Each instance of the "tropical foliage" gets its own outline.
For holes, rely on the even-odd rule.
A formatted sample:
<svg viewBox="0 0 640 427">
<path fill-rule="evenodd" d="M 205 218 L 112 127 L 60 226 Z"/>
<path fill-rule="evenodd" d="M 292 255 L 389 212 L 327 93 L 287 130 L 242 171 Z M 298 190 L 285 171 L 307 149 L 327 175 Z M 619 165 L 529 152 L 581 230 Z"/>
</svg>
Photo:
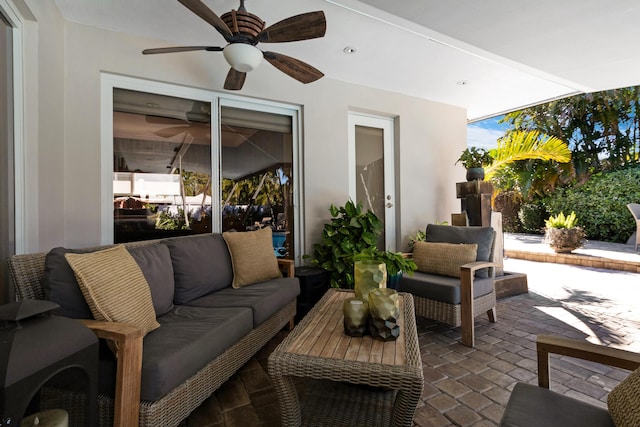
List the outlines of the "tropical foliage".
<svg viewBox="0 0 640 427">
<path fill-rule="evenodd" d="M 577 219 L 576 214 L 573 210 L 569 215 L 565 216 L 563 212 L 561 212 L 557 215 L 553 215 L 548 218 L 545 222 L 547 228 L 560 228 L 569 229 L 573 228 L 577 226 Z"/>
<path fill-rule="evenodd" d="M 602 171 L 614 170 L 638 163 L 638 158 L 640 135 L 640 87 L 636 86 L 575 96 L 561 99 L 507 114 L 502 121 L 510 124 L 513 132 L 531 130 L 538 130 L 543 133 L 566 141 L 573 154 L 572 163 L 578 182 L 583 182 L 589 175 Z"/>
<path fill-rule="evenodd" d="M 595 240 L 625 243 L 636 228 L 635 222 L 626 205 L 640 201 L 640 167 L 635 167 L 607 173 L 599 173 L 592 176 L 585 184 L 578 187 L 568 187 L 560 189 L 545 199 L 545 204 L 550 213 L 573 210 L 580 219 L 580 223 L 589 238 Z"/>
<path fill-rule="evenodd" d="M 364 211 L 361 203 L 356 204 L 352 201 L 348 201 L 343 207 L 337 207 L 332 204 L 329 209 L 331 216 L 330 222 L 324 225 L 320 243 L 313 244 L 314 252 L 311 261 L 312 265 L 322 268 L 329 272 L 331 287 L 352 288 L 354 284 L 353 269 L 353 256 L 368 248 L 376 246 L 378 237 L 383 229 L 382 221 L 371 211 Z"/>
<path fill-rule="evenodd" d="M 491 150 L 491 156 L 493 160 L 485 169 L 486 176 L 490 177 L 497 171 L 509 164 L 519 161 L 539 160 L 566 163 L 570 161 L 571 157 L 571 152 L 565 142 L 556 137 L 541 134 L 539 131 L 518 131 L 509 133 L 505 136 L 497 141 L 497 148 Z"/>
</svg>

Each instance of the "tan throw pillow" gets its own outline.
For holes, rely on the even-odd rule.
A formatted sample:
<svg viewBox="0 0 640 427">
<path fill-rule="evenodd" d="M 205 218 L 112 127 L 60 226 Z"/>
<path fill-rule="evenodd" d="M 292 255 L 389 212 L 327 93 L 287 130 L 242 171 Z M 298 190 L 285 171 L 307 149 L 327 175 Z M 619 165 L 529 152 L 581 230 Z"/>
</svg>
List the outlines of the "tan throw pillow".
<svg viewBox="0 0 640 427">
<path fill-rule="evenodd" d="M 460 277 L 460 266 L 472 262 L 476 261 L 478 244 L 458 244 L 446 243 L 424 242 L 415 242 L 413 250 L 413 259 L 417 266 L 418 271 L 453 277 Z"/>
<path fill-rule="evenodd" d="M 616 427 L 635 427 L 640 426 L 640 369 L 637 369 L 610 392 L 607 399 L 608 409 Z"/>
<path fill-rule="evenodd" d="M 73 270 L 83 295 L 95 319 L 103 321 L 127 323 L 139 327 L 145 334 L 161 326 L 156 320 L 149 286 L 140 268 L 134 259 L 122 244 L 105 250 L 83 254 L 66 253 L 65 257 Z"/>
<path fill-rule="evenodd" d="M 271 279 L 282 277 L 275 254 L 272 241 L 272 229 L 265 228 L 257 231 L 239 232 L 224 232 L 223 237 L 227 244 L 232 262 L 233 271 L 234 275 L 232 284 L 233 288 L 237 288 Z"/>
</svg>

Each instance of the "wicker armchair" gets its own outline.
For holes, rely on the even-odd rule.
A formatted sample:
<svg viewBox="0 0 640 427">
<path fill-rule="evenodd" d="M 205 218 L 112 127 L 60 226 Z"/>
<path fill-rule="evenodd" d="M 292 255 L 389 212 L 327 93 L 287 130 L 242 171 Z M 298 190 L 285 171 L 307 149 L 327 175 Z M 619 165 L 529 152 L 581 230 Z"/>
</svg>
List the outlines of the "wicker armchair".
<svg viewBox="0 0 640 427">
<path fill-rule="evenodd" d="M 518 382 L 514 388 L 499 427 L 532 427 L 536 426 L 557 427 L 590 427 L 636 426 L 640 425 L 640 370 L 640 354 L 619 349 L 611 348 L 582 341 L 559 337 L 540 335 L 537 339 L 538 369 L 538 386 Z M 608 397 L 608 410 L 549 390 L 550 376 L 549 354 L 556 354 L 629 370 L 637 370 L 611 391 Z"/>
<path fill-rule="evenodd" d="M 496 232 L 490 227 L 444 226 L 429 224 L 426 230 L 426 243 L 442 243 L 455 244 L 450 252 L 433 254 L 438 264 L 435 269 L 423 268 L 416 254 L 416 246 L 414 246 L 414 260 L 418 265 L 418 269 L 413 276 L 403 276 L 398 289 L 413 294 L 414 298 L 416 315 L 432 319 L 454 326 L 461 326 L 461 342 L 472 348 L 475 344 L 474 318 L 479 314 L 486 313 L 491 322 L 496 322 L 495 266 L 493 261 Z M 461 262 L 456 253 L 458 244 L 478 244 L 478 249 L 474 261 Z M 441 270 L 457 270 L 452 275 Z M 460 253 L 464 248 L 460 246 Z M 460 277 L 449 277 L 453 275 Z"/>
</svg>

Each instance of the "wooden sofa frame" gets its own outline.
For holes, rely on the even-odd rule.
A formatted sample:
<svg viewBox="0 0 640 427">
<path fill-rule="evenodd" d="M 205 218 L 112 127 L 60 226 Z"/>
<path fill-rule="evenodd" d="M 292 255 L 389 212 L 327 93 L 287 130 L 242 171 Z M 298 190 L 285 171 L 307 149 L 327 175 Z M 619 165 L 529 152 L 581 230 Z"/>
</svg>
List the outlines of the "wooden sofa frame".
<svg viewBox="0 0 640 427">
<path fill-rule="evenodd" d="M 100 338 L 115 341 L 119 347 L 117 363 L 115 396 L 98 395 L 98 425 L 103 426 L 117 426 L 136 427 L 140 425 L 149 427 L 168 426 L 176 426 L 237 371 L 280 330 L 287 325 L 291 330 L 296 310 L 296 301 L 293 300 L 261 325 L 256 328 L 186 381 L 159 400 L 154 402 L 140 401 L 143 341 L 143 335 L 141 330 L 128 324 L 79 319 Z M 10 276 L 16 292 L 16 300 L 31 299 L 45 299 L 44 283 L 46 251 L 38 253 L 12 256 L 8 261 Z M 279 267 L 287 277 L 294 277 L 295 267 L 292 260 L 278 259 Z M 158 240 L 125 243 L 129 247 L 153 244 Z M 80 405 L 73 413 L 80 417 L 84 409 L 78 399 L 73 398 L 73 405 Z M 107 245 L 88 249 L 104 249 L 115 245 Z"/>
</svg>

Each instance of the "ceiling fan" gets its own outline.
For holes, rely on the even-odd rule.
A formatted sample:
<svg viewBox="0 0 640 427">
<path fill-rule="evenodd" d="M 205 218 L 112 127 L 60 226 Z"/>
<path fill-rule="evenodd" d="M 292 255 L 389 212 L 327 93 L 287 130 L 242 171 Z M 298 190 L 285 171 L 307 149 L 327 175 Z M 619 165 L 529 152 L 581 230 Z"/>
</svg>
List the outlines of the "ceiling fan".
<svg viewBox="0 0 640 427">
<path fill-rule="evenodd" d="M 284 73 L 304 84 L 319 80 L 324 74 L 305 62 L 276 52 L 262 51 L 255 46 L 259 43 L 276 43 L 298 41 L 323 37 L 326 31 L 326 22 L 324 13 L 320 11 L 304 13 L 290 17 L 265 28 L 265 22 L 255 15 L 248 12 L 244 5 L 244 0 L 240 0 L 240 7 L 219 17 L 200 0 L 177 0 L 182 4 L 217 30 L 229 44 L 225 47 L 213 46 L 193 46 L 158 48 L 143 50 L 143 54 L 158 54 L 201 50 L 218 52 L 222 51 L 225 58 L 231 66 L 223 87 L 228 90 L 240 90 L 246 78 L 246 73 L 258 66 L 263 58 Z"/>
</svg>

